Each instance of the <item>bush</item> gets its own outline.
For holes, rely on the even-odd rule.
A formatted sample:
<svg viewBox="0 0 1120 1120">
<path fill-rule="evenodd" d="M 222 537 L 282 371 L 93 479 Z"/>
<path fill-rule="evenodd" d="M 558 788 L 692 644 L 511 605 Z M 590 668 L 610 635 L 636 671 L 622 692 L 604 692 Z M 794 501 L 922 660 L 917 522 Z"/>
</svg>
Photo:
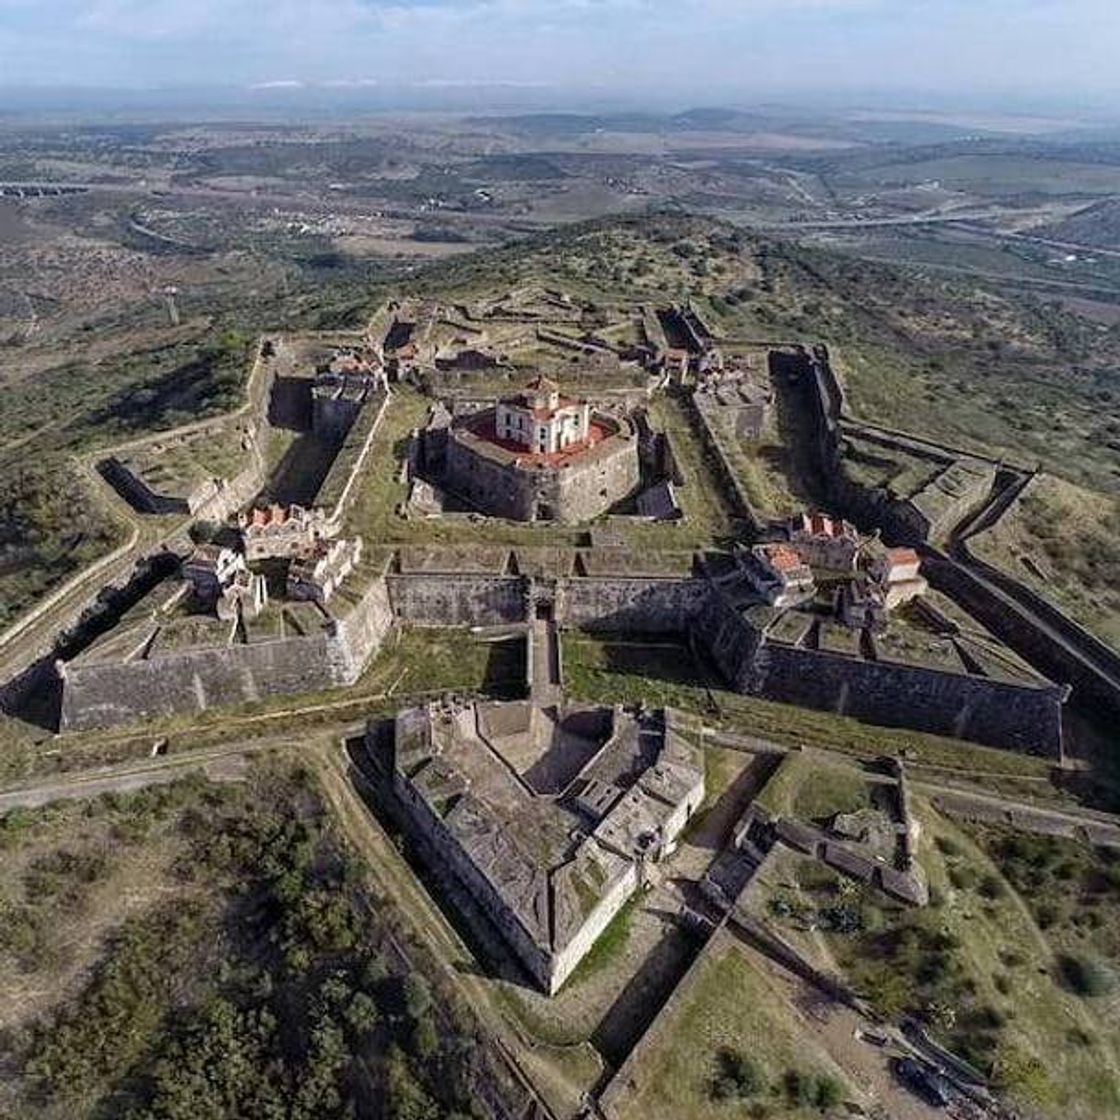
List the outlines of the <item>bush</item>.
<svg viewBox="0 0 1120 1120">
<path fill-rule="evenodd" d="M 1058 958 L 1058 967 L 1061 978 L 1072 992 L 1085 998 L 1099 998 L 1109 994 L 1116 988 L 1116 977 L 1112 970 L 1104 963 L 1094 958 L 1066 954 Z"/>
<path fill-rule="evenodd" d="M 723 1048 L 716 1055 L 717 1072 L 710 1089 L 710 1096 L 715 1100 L 745 1099 L 756 1095 L 765 1089 L 765 1080 L 761 1070 L 752 1059 L 734 1050 Z"/>
<path fill-rule="evenodd" d="M 978 887 L 979 893 L 986 898 L 994 901 L 1006 896 L 1006 887 L 1000 878 L 993 874 L 989 873 L 982 878 Z"/>
</svg>

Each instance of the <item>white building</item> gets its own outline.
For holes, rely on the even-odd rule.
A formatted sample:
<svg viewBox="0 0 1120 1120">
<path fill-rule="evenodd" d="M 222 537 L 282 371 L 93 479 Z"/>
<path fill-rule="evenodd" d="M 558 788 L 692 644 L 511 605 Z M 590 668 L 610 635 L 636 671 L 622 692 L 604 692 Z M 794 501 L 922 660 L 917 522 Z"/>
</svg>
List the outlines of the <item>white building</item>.
<svg viewBox="0 0 1120 1120">
<path fill-rule="evenodd" d="M 587 441 L 590 430 L 590 407 L 588 403 L 561 395 L 557 384 L 544 376 L 539 376 L 529 383 L 521 394 L 498 401 L 495 425 L 497 438 L 516 443 L 537 454 L 552 454 Z"/>
<path fill-rule="evenodd" d="M 887 549 L 872 561 L 869 570 L 871 575 L 883 592 L 887 609 L 893 609 L 925 593 L 929 585 L 920 572 L 920 555 L 911 547 L 896 547 Z"/>
<path fill-rule="evenodd" d="M 815 583 L 812 571 L 795 549 L 784 543 L 768 543 L 754 546 L 751 551 L 751 560 L 747 566 L 747 572 L 756 590 L 773 606 L 781 608 L 797 605 L 813 597 L 815 590 Z"/>
</svg>

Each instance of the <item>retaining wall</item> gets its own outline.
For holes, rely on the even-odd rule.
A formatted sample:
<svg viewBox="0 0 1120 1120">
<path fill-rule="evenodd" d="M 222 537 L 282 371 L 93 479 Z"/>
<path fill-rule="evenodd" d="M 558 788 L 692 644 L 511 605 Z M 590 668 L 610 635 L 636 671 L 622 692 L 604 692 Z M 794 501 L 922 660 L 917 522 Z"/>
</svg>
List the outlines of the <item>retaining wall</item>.
<svg viewBox="0 0 1120 1120">
<path fill-rule="evenodd" d="M 709 592 L 708 581 L 692 578 L 679 579 L 605 578 L 579 577 L 558 581 L 555 619 L 563 625 L 603 631 L 618 630 L 651 633 L 687 631 L 700 613 Z"/>
<path fill-rule="evenodd" d="M 713 592 L 697 627 L 715 663 L 736 691 L 853 717 L 881 725 L 905 727 L 1055 757 L 1061 756 L 1061 709 L 1067 692 L 1063 686 L 1045 684 L 1038 687 L 893 662 L 863 660 L 829 652 L 769 643 L 719 592 Z"/>
<path fill-rule="evenodd" d="M 57 672 L 62 684 L 61 731 L 106 726 L 142 718 L 252 702 L 270 695 L 304 692 L 352 684 L 387 635 L 393 621 L 384 579 L 378 579 L 346 617 L 335 622 L 325 622 L 322 633 L 247 644 L 187 649 L 148 659 L 87 664 L 58 662 Z"/>
<path fill-rule="evenodd" d="M 425 626 L 502 625 L 526 621 L 529 581 L 521 576 L 455 575 L 428 573 L 412 573 L 386 576 L 390 603 L 396 619 L 403 624 Z"/>
</svg>

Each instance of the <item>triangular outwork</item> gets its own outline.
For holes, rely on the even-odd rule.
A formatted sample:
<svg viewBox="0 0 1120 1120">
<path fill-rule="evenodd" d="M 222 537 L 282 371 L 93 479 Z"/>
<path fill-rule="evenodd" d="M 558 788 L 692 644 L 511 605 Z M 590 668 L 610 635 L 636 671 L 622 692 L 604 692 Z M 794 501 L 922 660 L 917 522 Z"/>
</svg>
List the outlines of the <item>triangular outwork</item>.
<svg viewBox="0 0 1120 1120">
<path fill-rule="evenodd" d="M 522 574 L 520 565 L 518 561 L 516 550 L 511 549 L 508 553 L 505 562 L 502 573 L 505 576 L 519 576 Z"/>
</svg>

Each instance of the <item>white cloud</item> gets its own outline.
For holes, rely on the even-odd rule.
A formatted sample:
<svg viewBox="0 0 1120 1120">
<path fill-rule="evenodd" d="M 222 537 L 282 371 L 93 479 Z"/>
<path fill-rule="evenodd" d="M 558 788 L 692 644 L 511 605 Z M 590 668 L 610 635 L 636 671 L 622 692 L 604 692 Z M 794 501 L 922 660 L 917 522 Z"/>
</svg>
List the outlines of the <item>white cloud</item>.
<svg viewBox="0 0 1120 1120">
<path fill-rule="evenodd" d="M 903 86 L 945 90 L 1018 86 L 1043 91 L 1115 89 L 1120 85 L 1120 23 L 1112 0 L 771 0 L 315 0 L 79 0 L 0 0 L 0 82 L 88 82 L 97 84 L 198 83 L 257 85 L 285 80 L 350 87 L 369 83 L 464 85 L 505 83 L 585 88 L 598 83 L 719 92 L 736 85 L 756 96 L 784 96 L 802 89 Z"/>
</svg>

